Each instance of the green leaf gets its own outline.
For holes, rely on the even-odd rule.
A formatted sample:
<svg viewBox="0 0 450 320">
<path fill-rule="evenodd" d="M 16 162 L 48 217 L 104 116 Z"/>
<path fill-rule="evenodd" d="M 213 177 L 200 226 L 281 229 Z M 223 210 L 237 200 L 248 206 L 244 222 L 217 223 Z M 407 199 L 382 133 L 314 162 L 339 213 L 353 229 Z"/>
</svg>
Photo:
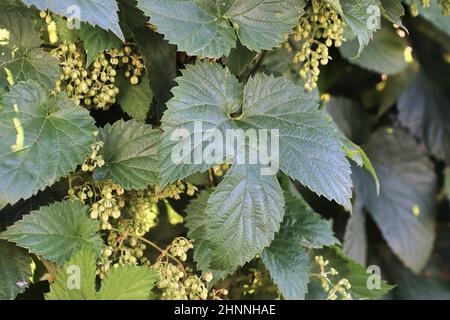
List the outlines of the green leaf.
<svg viewBox="0 0 450 320">
<path fill-rule="evenodd" d="M 119 12 L 120 25 L 124 33 L 126 38 L 135 38 L 135 33 L 136 27 L 144 27 L 149 19 L 144 14 L 137 6 L 137 0 L 118 0 Z"/>
<path fill-rule="evenodd" d="M 110 30 L 120 38 L 123 42 L 125 40 L 119 25 L 118 10 L 118 6 L 116 0 L 73 0 L 67 1 L 39 0 L 22 0 L 22 2 L 29 6 L 33 5 L 40 10 L 45 10 L 47 9 L 57 14 L 68 17 L 75 17 L 94 26 L 98 26 L 106 30 Z"/>
<path fill-rule="evenodd" d="M 338 243 L 328 223 L 312 210 L 300 194 L 293 194 L 287 190 L 287 185 L 294 188 L 288 180 L 284 184 L 286 203 L 285 215 L 280 227 L 280 231 L 276 236 L 270 247 L 265 249 L 261 255 L 262 259 L 272 278 L 282 293 L 285 299 L 304 299 L 306 293 L 309 280 L 309 253 L 306 248 L 320 248 Z"/>
<path fill-rule="evenodd" d="M 364 107 L 358 103 L 348 98 L 337 96 L 331 96 L 330 100 L 325 105 L 325 110 L 331 117 L 333 121 L 347 138 L 353 141 L 360 143 L 367 139 L 370 133 L 370 119 Z"/>
<path fill-rule="evenodd" d="M 418 76 L 408 88 L 400 97 L 397 104 L 399 112 L 399 121 L 405 126 L 415 135 L 423 141 L 434 156 L 449 163 L 450 161 L 450 124 L 447 120 L 450 116 L 450 111 L 448 107 L 450 103 L 449 85 L 445 82 L 439 82 L 439 77 L 431 77 L 422 71 L 420 71 Z M 437 70 L 434 72 L 438 73 L 441 71 Z"/>
<path fill-rule="evenodd" d="M 22 81 L 33 80 L 38 81 L 40 85 L 45 86 L 48 90 L 55 88 L 55 83 L 60 77 L 61 72 L 56 59 L 49 53 L 40 48 L 34 48 L 30 49 L 20 48 L 16 51 L 12 51 L 10 48 L 0 46 L 0 70 L 7 69 L 11 72 L 13 83 L 16 83 Z"/>
<path fill-rule="evenodd" d="M 208 205 L 205 211 L 206 218 L 205 230 L 207 242 L 212 251 L 212 267 L 232 271 L 252 259 L 271 243 L 279 227 L 284 214 L 284 203 L 283 194 L 275 175 L 260 175 L 259 166 L 239 165 L 233 165 L 231 169 L 208 200 Z"/>
<path fill-rule="evenodd" d="M 9 12 L 0 14 L 0 27 L 9 31 L 9 42 L 8 46 L 11 48 L 15 48 L 19 47 L 26 48 L 36 48 L 40 47 L 41 42 L 39 39 L 39 34 L 35 28 L 33 24 L 32 20 L 23 16 L 20 12 L 15 11 Z"/>
<path fill-rule="evenodd" d="M 402 4 L 402 0 L 380 0 L 382 6 L 381 9 L 383 16 L 391 22 L 398 25 L 403 27 L 405 29 L 402 22 L 401 17 L 404 16 L 405 12 L 404 8 Z"/>
<path fill-rule="evenodd" d="M 357 200 L 353 210 L 352 214 L 348 219 L 344 237 L 343 250 L 345 254 L 359 263 L 365 266 L 367 257 L 367 234 L 365 225 L 366 221 L 366 217 L 363 209 L 363 205 L 362 201 Z"/>
<path fill-rule="evenodd" d="M 340 243 L 334 236 L 329 223 L 313 210 L 296 189 L 294 184 L 290 181 L 283 181 L 283 188 L 285 192 L 286 205 L 285 212 L 285 217 L 280 228 L 281 229 L 279 237 L 282 233 L 287 241 L 288 237 L 293 243 L 296 243 L 306 248 L 312 249 L 316 249 Z"/>
<path fill-rule="evenodd" d="M 157 156 L 159 147 L 160 131 L 152 128 L 151 126 L 131 120 L 126 122 L 120 120 L 111 125 L 107 125 L 100 131 L 99 140 L 104 142 L 104 146 L 101 150 L 101 154 L 105 161 L 105 165 L 95 170 L 95 177 L 98 179 L 110 179 L 121 186 L 126 189 L 144 189 L 148 186 L 157 183 L 159 160 Z"/>
<path fill-rule="evenodd" d="M 119 267 L 110 271 L 107 276 L 103 281 L 99 293 L 95 289 L 96 267 L 96 258 L 95 253 L 91 250 L 83 248 L 76 254 L 58 271 L 56 281 L 51 284 L 49 293 L 45 294 L 46 300 L 147 300 L 150 296 L 150 291 L 153 287 L 158 277 L 157 271 L 149 269 L 145 267 L 131 266 Z"/>
<path fill-rule="evenodd" d="M 399 262 L 390 260 L 388 265 L 387 265 L 389 273 L 397 285 L 394 292 L 395 296 L 395 299 L 410 300 L 450 300 L 450 288 L 447 281 L 444 280 L 439 272 L 439 265 L 432 260 L 422 274 L 418 275 L 403 267 Z"/>
<path fill-rule="evenodd" d="M 170 100 L 162 121 L 163 135 L 161 147 L 161 184 L 166 185 L 171 182 L 184 178 L 195 172 L 204 172 L 211 166 L 222 163 L 231 156 L 224 150 L 223 157 L 217 157 L 212 165 L 203 161 L 192 163 L 190 153 L 181 154 L 181 164 L 173 165 L 172 151 L 182 145 L 188 148 L 191 153 L 202 152 L 210 140 L 210 147 L 215 145 L 210 132 L 219 132 L 225 138 L 227 129 L 266 129 L 270 135 L 272 129 L 278 129 L 280 158 L 280 169 L 318 194 L 350 208 L 351 186 L 349 165 L 342 150 L 335 128 L 318 109 L 317 97 L 313 94 L 304 92 L 302 88 L 285 79 L 259 74 L 250 79 L 243 90 L 237 79 L 226 70 L 215 64 L 201 62 L 187 68 L 178 79 L 179 86 L 173 89 L 174 98 Z M 202 132 L 207 133 L 193 144 L 194 125 L 197 120 L 202 120 Z M 189 135 L 180 142 L 172 140 L 171 135 L 179 129 L 186 129 Z M 240 110 L 242 103 L 242 116 L 235 119 L 229 115 Z M 243 152 L 235 152 L 233 156 L 242 156 Z M 247 145 L 237 146 L 249 149 Z"/>
<path fill-rule="evenodd" d="M 257 52 L 252 51 L 245 47 L 238 41 L 237 47 L 232 49 L 229 55 L 224 60 L 225 65 L 230 69 L 231 73 L 235 75 L 235 76 L 239 76 L 242 71 L 244 71 L 247 66 L 254 60 L 257 55 Z"/>
<path fill-rule="evenodd" d="M 119 95 L 117 100 L 121 107 L 129 116 L 138 121 L 144 121 L 147 117 L 153 98 L 153 93 L 150 87 L 150 81 L 148 77 L 144 76 L 139 84 L 133 86 L 130 82 L 130 80 L 120 75 L 117 79 L 117 84 L 120 90 Z"/>
<path fill-rule="evenodd" d="M 342 50 L 348 57 L 357 57 L 372 38 L 374 32 L 380 28 L 380 21 L 381 9 L 380 11 L 381 4 L 379 0 L 355 0 L 353 1 L 342 1 L 341 4 L 344 19 L 353 33 L 355 38 L 348 42 L 344 42 Z"/>
<path fill-rule="evenodd" d="M 37 211 L 32 212 L 0 234 L 1 238 L 14 242 L 21 247 L 26 248 L 31 252 L 57 264 L 61 265 L 66 261 L 82 247 L 86 246 L 99 252 L 103 242 L 97 232 L 99 227 L 97 221 L 89 218 L 89 207 L 77 201 L 66 200 L 62 202 L 56 202 L 46 207 L 42 207 Z"/>
<path fill-rule="evenodd" d="M 205 211 L 208 205 L 208 199 L 213 190 L 209 189 L 205 189 L 199 193 L 198 197 L 190 202 L 185 211 L 187 215 L 185 224 L 188 229 L 188 237 L 195 241 L 193 258 L 196 263 L 197 269 L 203 272 L 212 272 L 214 281 L 224 278 L 230 272 L 219 270 L 215 270 L 211 267 L 212 257 L 212 251 L 209 247 L 206 238 L 206 225 L 207 223 Z"/>
<path fill-rule="evenodd" d="M 427 20 L 437 28 L 445 33 L 450 36 L 450 19 L 442 14 L 442 8 L 440 4 L 439 5 L 437 0 L 429 0 L 429 7 L 425 8 L 421 5 L 421 0 L 408 0 L 405 2 L 409 5 L 415 3 L 419 11 L 419 16 Z"/>
<path fill-rule="evenodd" d="M 158 271 L 149 269 L 145 267 L 131 266 L 125 266 L 120 268 L 114 269 L 109 272 L 106 278 L 103 282 L 97 298 L 99 300 L 148 300 L 150 296 L 150 290 L 154 285 L 158 278 Z"/>
<path fill-rule="evenodd" d="M 169 42 L 177 45 L 179 51 L 185 51 L 190 55 L 198 55 L 206 57 L 215 57 L 228 56 L 231 49 L 235 47 L 237 38 L 239 38 L 242 44 L 251 50 L 259 52 L 263 49 L 270 49 L 285 41 L 285 34 L 291 31 L 296 24 L 298 18 L 303 12 L 304 2 L 300 0 L 288 0 L 281 2 L 276 2 L 268 0 L 240 0 L 236 1 L 228 0 L 215 1 L 203 0 L 162 0 L 156 1 L 138 0 L 138 7 L 150 16 L 150 23 L 156 25 L 159 32 L 165 35 Z"/>
<path fill-rule="evenodd" d="M 369 288 L 368 284 L 372 278 L 368 278 L 376 276 L 369 272 L 361 265 L 344 255 L 339 247 L 333 246 L 316 251 L 316 255 L 322 255 L 325 260 L 329 260 L 329 266 L 335 268 L 338 272 L 337 279 L 345 278 L 348 279 L 351 285 L 350 293 L 352 294 L 352 298 L 361 299 L 365 298 L 374 299 L 380 299 L 394 287 L 390 285 L 385 281 L 380 278 L 380 287 Z"/>
<path fill-rule="evenodd" d="M 121 40 L 114 35 L 114 34 L 99 27 L 98 26 L 94 27 L 88 24 L 82 23 L 79 35 L 80 39 L 84 42 L 84 48 L 86 52 L 87 58 L 87 66 L 90 66 L 100 52 L 115 48 L 120 48 L 122 44 Z"/>
<path fill-rule="evenodd" d="M 402 94 L 411 84 L 414 80 L 416 76 L 417 72 L 419 68 L 417 63 L 413 63 L 399 73 L 389 77 L 388 78 L 384 87 L 381 93 L 381 95 L 377 117 L 380 118 L 396 103 L 398 99 Z"/>
<path fill-rule="evenodd" d="M 59 40 L 63 42 L 64 41 L 77 42 L 79 39 L 80 29 L 70 29 L 67 20 L 61 16 L 57 15 L 53 15 L 52 18 L 56 25 L 56 28 Z"/>
<path fill-rule="evenodd" d="M 365 148 L 372 160 L 375 169 L 379 177 L 381 188 L 379 196 L 375 195 L 374 184 L 369 181 L 365 173 L 358 170 L 354 170 L 355 183 L 357 195 L 360 199 L 377 224 L 390 247 L 396 253 L 406 266 L 416 272 L 421 270 L 430 256 L 435 236 L 435 225 L 434 216 L 436 181 L 433 165 L 413 138 L 401 129 L 381 128 L 374 133 Z"/>
<path fill-rule="evenodd" d="M 391 26 L 385 26 L 375 33 L 373 38 L 361 52 L 359 56 L 355 58 L 350 57 L 346 55 L 348 52 L 343 52 L 344 57 L 349 59 L 349 62 L 353 63 L 363 68 L 380 73 L 390 75 L 396 74 L 405 69 L 408 65 L 404 58 L 404 51 L 408 44 L 405 39 L 397 35 L 397 34 Z"/>
<path fill-rule="evenodd" d="M 94 300 L 96 297 L 95 283 L 96 277 L 96 256 L 95 251 L 80 247 L 56 274 L 56 280 L 50 286 L 50 292 L 45 294 L 45 300 Z"/>
<path fill-rule="evenodd" d="M 158 116 L 164 111 L 166 102 L 172 97 L 171 88 L 175 84 L 174 80 L 177 74 L 176 47 L 169 44 L 165 39 L 164 41 L 163 36 L 154 32 L 148 28 L 144 27 L 135 30 L 135 39 L 144 60 L 148 73 L 151 88 L 155 96 L 155 105 L 153 109 L 156 111 Z"/>
<path fill-rule="evenodd" d="M 266 267 L 269 271 L 272 279 L 279 289 L 286 300 L 303 300 L 307 292 L 309 280 L 310 259 L 308 251 L 304 248 L 292 245 L 291 240 L 283 236 L 282 238 L 280 233 L 270 247 L 262 252 L 261 257 Z"/>
<path fill-rule="evenodd" d="M 3 95 L 3 107 L 0 111 L 0 135 L 1 139 L 0 148 L 0 199 L 12 204 L 22 198 L 26 199 L 54 183 L 69 172 L 75 170 L 77 166 L 82 163 L 90 152 L 90 147 L 95 141 L 93 133 L 97 130 L 92 119 L 87 111 L 78 106 L 64 95 L 51 96 L 41 85 L 34 81 L 29 80 L 10 87 L 10 92 Z"/>
<path fill-rule="evenodd" d="M 355 162 L 358 166 L 363 167 L 370 172 L 376 184 L 377 194 L 379 191 L 379 183 L 377 175 L 369 158 L 362 148 L 349 139 L 359 139 L 359 141 L 365 141 L 369 134 L 370 128 L 367 124 L 370 124 L 370 120 L 367 113 L 362 106 L 349 99 L 342 97 L 333 97 L 325 105 L 327 112 L 339 129 L 342 146 L 346 153 L 347 158 L 348 158 Z"/>
<path fill-rule="evenodd" d="M 28 287 L 32 273 L 31 268 L 31 259 L 25 250 L 17 247 L 13 244 L 4 241 L 0 241 L 0 300 L 13 300 L 18 294 L 23 292 Z"/>
<path fill-rule="evenodd" d="M 446 193 L 447 198 L 450 202 L 450 167 L 447 166 L 444 171 L 444 186 Z"/>
</svg>

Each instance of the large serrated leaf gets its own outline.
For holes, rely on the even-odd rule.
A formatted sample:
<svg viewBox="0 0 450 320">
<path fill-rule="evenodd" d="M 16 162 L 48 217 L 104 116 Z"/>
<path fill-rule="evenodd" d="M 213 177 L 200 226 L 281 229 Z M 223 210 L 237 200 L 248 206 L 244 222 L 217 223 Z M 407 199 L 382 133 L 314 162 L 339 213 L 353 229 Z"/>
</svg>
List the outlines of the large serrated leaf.
<svg viewBox="0 0 450 320">
<path fill-rule="evenodd" d="M 267 130 L 270 141 L 271 130 L 278 130 L 280 158 L 279 163 L 281 170 L 302 183 L 316 193 L 351 208 L 350 200 L 351 195 L 350 166 L 343 151 L 335 128 L 318 109 L 318 103 L 314 94 L 307 93 L 300 87 L 285 79 L 259 74 L 250 79 L 243 90 L 237 79 L 226 70 L 215 64 L 201 62 L 193 66 L 189 66 L 177 80 L 180 86 L 173 88 L 174 98 L 169 101 L 168 108 L 162 120 L 164 133 L 161 148 L 161 175 L 162 185 L 184 178 L 195 172 L 203 172 L 213 165 L 222 163 L 231 156 L 238 157 L 244 153 L 236 151 L 230 155 L 227 149 L 211 163 L 191 161 L 191 155 L 203 152 L 212 135 L 219 130 L 224 138 L 228 129 L 255 130 Z M 183 154 L 179 164 L 173 165 L 173 151 L 181 146 L 189 148 L 191 154 Z M 178 141 L 172 139 L 172 134 L 177 133 L 179 129 L 187 130 L 190 135 Z M 195 126 L 196 121 L 202 121 L 202 131 L 205 135 L 197 139 L 195 132 L 200 129 Z M 242 116 L 235 119 L 229 115 L 239 111 L 242 104 Z M 239 147 L 249 149 L 248 145 Z"/>
<path fill-rule="evenodd" d="M 157 271 L 144 267 L 132 266 L 120 267 L 111 270 L 103 281 L 99 292 L 96 291 L 96 259 L 95 252 L 86 248 L 82 248 L 59 270 L 56 276 L 56 281 L 51 284 L 49 293 L 45 294 L 46 300 L 149 300 L 150 292 L 158 278 Z"/>
<path fill-rule="evenodd" d="M 100 131 L 99 138 L 104 144 L 101 153 L 105 161 L 105 166 L 95 169 L 95 177 L 99 179 L 110 179 L 121 186 L 126 189 L 143 189 L 152 184 L 157 183 L 159 160 L 157 155 L 159 147 L 160 131 L 152 128 L 151 126 L 131 120 L 126 122 L 120 120 L 112 125 L 107 125 L 104 129 Z"/>
<path fill-rule="evenodd" d="M 279 226 L 284 214 L 284 201 L 282 191 L 275 176 L 270 175 L 264 176 L 259 174 L 259 166 L 239 165 L 234 165 L 208 200 L 208 205 L 205 211 L 207 221 L 205 225 L 205 234 L 208 245 L 212 251 L 212 267 L 231 271 L 249 261 L 271 243 L 275 234 L 279 230 Z"/>
<path fill-rule="evenodd" d="M 110 30 L 122 40 L 125 40 L 119 25 L 118 8 L 116 0 L 70 0 L 65 1 L 61 0 L 56 1 L 52 0 L 22 0 L 22 2 L 29 6 L 33 5 L 40 10 L 45 10 L 47 9 L 57 14 L 68 17 L 73 17 L 82 21 L 87 22 L 93 26 L 97 26 L 97 25 L 106 30 Z"/>
<path fill-rule="evenodd" d="M 148 300 L 150 296 L 150 290 L 154 285 L 158 278 L 158 271 L 149 269 L 145 267 L 131 266 L 127 266 L 115 269 L 111 271 L 102 283 L 101 289 L 98 294 L 97 300 Z"/>
<path fill-rule="evenodd" d="M 54 203 L 46 207 L 42 207 L 37 211 L 32 212 L 0 234 L 0 237 L 9 241 L 14 242 L 21 247 L 27 248 L 31 252 L 57 264 L 61 265 L 66 261 L 81 248 L 85 246 L 99 252 L 103 242 L 97 232 L 99 227 L 97 221 L 89 218 L 89 207 L 77 201 L 66 200 L 66 201 Z"/>
<path fill-rule="evenodd" d="M 21 82 L 11 87 L 9 92 L 4 94 L 2 103 L 4 107 L 0 110 L 0 161 L 0 199 L 12 204 L 22 198 L 27 199 L 39 191 L 52 184 L 82 163 L 90 152 L 90 145 L 95 142 L 94 134 L 97 130 L 92 119 L 87 111 L 78 106 L 64 95 L 51 96 L 39 83 L 31 81 Z"/>
<path fill-rule="evenodd" d="M 65 264 L 58 270 L 55 281 L 50 285 L 50 292 L 45 294 L 45 300 L 94 300 L 96 297 L 95 283 L 96 275 L 96 256 L 95 251 L 87 249 L 79 248 Z"/>
<path fill-rule="evenodd" d="M 374 185 L 363 171 L 359 170 L 354 171 L 355 184 L 358 196 L 379 227 L 384 237 L 393 251 L 397 254 L 404 264 L 414 271 L 419 272 L 427 261 L 431 253 L 435 237 L 435 219 L 434 215 L 436 180 L 433 164 L 426 156 L 424 151 L 414 140 L 411 136 L 401 129 L 395 129 L 392 134 L 385 128 L 381 128 L 374 133 L 366 146 L 366 149 L 372 160 L 379 177 L 381 188 L 379 196 L 375 192 Z"/>
<path fill-rule="evenodd" d="M 297 23 L 297 18 L 303 13 L 304 2 L 300 0 L 288 0 L 280 2 L 265 0 L 240 0 L 236 1 L 226 0 L 216 1 L 194 0 L 178 0 L 174 1 L 164 0 L 153 1 L 145 0 L 138 0 L 138 7 L 150 16 L 150 22 L 157 26 L 159 32 L 163 34 L 172 43 L 177 45 L 180 51 L 185 51 L 191 55 L 199 55 L 207 57 L 216 57 L 227 56 L 236 43 L 237 37 L 241 40 L 241 43 L 250 49 L 259 52 L 263 49 L 271 49 L 285 40 L 285 33 L 290 32 Z"/>
<path fill-rule="evenodd" d="M 340 242 L 334 236 L 329 224 L 313 211 L 301 196 L 300 194 L 293 194 L 289 189 L 295 187 L 285 178 L 283 185 L 285 191 L 286 203 L 286 212 L 279 232 L 270 246 L 263 251 L 261 257 L 272 278 L 279 288 L 285 299 L 304 299 L 306 293 L 309 280 L 309 255 L 308 248 L 318 248 L 335 244 Z"/>
<path fill-rule="evenodd" d="M 269 271 L 272 279 L 279 289 L 286 300 L 303 300 L 307 292 L 309 280 L 310 259 L 308 251 L 305 248 L 299 247 L 292 248 L 292 245 L 289 239 L 278 235 L 276 239 L 272 244 L 269 249 L 264 250 L 261 257 L 266 267 Z"/>
<path fill-rule="evenodd" d="M 27 287 L 30 281 L 31 273 L 31 259 L 25 250 L 17 247 L 13 244 L 5 241 L 0 241 L 0 300 L 13 300 L 18 294 L 23 292 Z"/>
</svg>

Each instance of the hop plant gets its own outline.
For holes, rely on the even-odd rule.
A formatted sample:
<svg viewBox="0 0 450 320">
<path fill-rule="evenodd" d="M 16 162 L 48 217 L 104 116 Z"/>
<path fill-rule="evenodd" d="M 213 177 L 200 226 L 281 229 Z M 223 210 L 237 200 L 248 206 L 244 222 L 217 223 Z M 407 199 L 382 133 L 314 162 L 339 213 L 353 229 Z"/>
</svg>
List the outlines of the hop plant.
<svg viewBox="0 0 450 320">
<path fill-rule="evenodd" d="M 438 0 L 438 2 L 441 6 L 442 8 L 442 12 L 444 16 L 450 16 L 450 0 Z"/>
<path fill-rule="evenodd" d="M 145 69 L 142 57 L 129 46 L 126 46 L 122 49 L 113 49 L 99 53 L 91 66 L 87 66 L 85 62 L 85 57 L 80 53 L 83 51 L 71 42 L 64 42 L 51 52 L 58 60 L 62 70 L 61 78 L 56 83 L 55 94 L 63 91 L 78 104 L 88 108 L 107 110 L 116 103 L 117 97 L 119 93 L 119 89 L 116 85 L 116 78 L 119 72 L 123 70 L 125 77 L 129 78 L 131 85 L 138 85 Z"/>
<path fill-rule="evenodd" d="M 345 24 L 335 9 L 327 2 L 316 0 L 312 0 L 311 5 L 300 19 L 293 35 L 293 39 L 300 43 L 300 48 L 294 56 L 292 61 L 294 64 L 301 63 L 302 65 L 299 71 L 300 77 L 305 80 L 304 89 L 310 91 L 317 87 L 317 83 L 320 72 L 319 66 L 327 64 L 331 58 L 329 55 L 329 47 L 340 47 L 345 40 L 343 34 Z M 292 50 L 291 45 L 287 42 L 288 49 Z"/>
<path fill-rule="evenodd" d="M 93 172 L 95 168 L 100 167 L 102 167 L 105 163 L 105 162 L 102 156 L 98 154 L 100 150 L 103 146 L 103 142 L 102 141 L 98 141 L 91 146 L 91 153 L 87 158 L 83 164 L 82 167 L 82 171 L 87 172 Z"/>
<path fill-rule="evenodd" d="M 137 236 L 143 236 L 158 224 L 158 219 L 159 211 L 157 201 L 151 191 L 147 190 L 143 191 L 139 191 L 132 195 L 130 201 L 129 208 L 134 220 L 134 234 Z"/>
<path fill-rule="evenodd" d="M 348 290 L 351 289 L 351 285 L 348 279 L 343 278 L 334 283 L 331 278 L 339 274 L 337 270 L 331 266 L 327 272 L 327 267 L 329 264 L 329 260 L 324 260 L 323 256 L 316 256 L 315 261 L 319 268 L 319 274 L 313 274 L 318 277 L 321 282 L 322 288 L 327 294 L 327 300 L 337 300 L 340 296 L 342 300 L 351 300 L 352 297 Z"/>
<path fill-rule="evenodd" d="M 101 222 L 101 228 L 104 230 L 111 230 L 112 226 L 109 220 L 111 219 L 118 219 L 121 215 L 121 210 L 125 205 L 125 200 L 121 197 L 124 193 L 124 189 L 118 185 L 111 182 L 105 182 L 100 186 L 99 199 L 91 205 L 90 216 L 93 219 L 99 219 Z"/>
<path fill-rule="evenodd" d="M 192 242 L 184 238 L 176 238 L 172 243 L 169 250 L 171 254 L 175 257 L 179 257 L 181 261 L 186 261 L 187 259 L 187 251 L 188 251 L 193 248 Z"/>
<path fill-rule="evenodd" d="M 437 2 L 441 7 L 442 13 L 445 17 L 450 15 L 450 0 L 438 0 Z M 410 12 L 413 17 L 417 17 L 419 14 L 419 10 L 416 3 L 412 3 L 410 7 Z M 430 0 L 421 0 L 420 3 L 421 6 L 426 9 L 430 8 Z"/>
<path fill-rule="evenodd" d="M 212 281 L 212 273 L 208 272 L 204 274 L 200 277 L 192 273 L 190 269 L 184 269 L 181 264 L 176 265 L 168 261 L 168 259 L 164 260 L 160 260 L 152 266 L 159 271 L 160 275 L 157 286 L 162 292 L 162 299 L 173 300 L 206 300 L 208 297 L 208 289 L 206 283 Z M 184 238 L 175 238 L 165 251 L 170 253 L 172 258 L 179 257 L 182 261 L 186 261 L 186 255 L 187 251 L 193 248 L 192 242 Z"/>
</svg>

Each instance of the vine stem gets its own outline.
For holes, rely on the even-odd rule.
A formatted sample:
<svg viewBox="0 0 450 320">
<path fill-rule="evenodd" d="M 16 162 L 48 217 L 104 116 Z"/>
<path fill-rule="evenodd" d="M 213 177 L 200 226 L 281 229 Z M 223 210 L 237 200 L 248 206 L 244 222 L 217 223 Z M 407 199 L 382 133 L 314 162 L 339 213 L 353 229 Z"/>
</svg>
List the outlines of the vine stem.
<svg viewBox="0 0 450 320">
<path fill-rule="evenodd" d="M 157 250 L 161 253 L 159 257 L 157 258 L 157 262 L 161 260 L 164 256 L 166 256 L 170 258 L 176 262 L 180 267 L 185 274 L 185 272 L 184 267 L 180 261 L 169 253 L 167 249 L 164 250 L 157 245 L 151 241 L 147 239 L 142 237 L 138 237 L 138 239 L 147 244 L 151 246 Z"/>
</svg>

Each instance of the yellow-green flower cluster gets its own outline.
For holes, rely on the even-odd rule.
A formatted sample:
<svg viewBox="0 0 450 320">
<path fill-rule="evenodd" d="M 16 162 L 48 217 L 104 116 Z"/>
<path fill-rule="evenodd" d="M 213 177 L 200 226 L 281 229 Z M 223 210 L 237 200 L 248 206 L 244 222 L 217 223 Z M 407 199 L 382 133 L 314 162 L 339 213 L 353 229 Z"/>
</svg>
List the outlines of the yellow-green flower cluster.
<svg viewBox="0 0 450 320">
<path fill-rule="evenodd" d="M 293 58 L 293 63 L 302 63 L 298 74 L 305 80 L 304 89 L 310 91 L 316 88 L 318 79 L 320 72 L 319 66 L 327 64 L 331 58 L 329 55 L 329 47 L 340 47 L 344 39 L 343 35 L 344 27 L 344 23 L 338 13 L 328 2 L 317 0 L 312 0 L 311 5 L 300 19 L 294 34 L 294 40 L 298 42 L 300 46 L 298 51 Z M 288 48 L 291 48 L 288 43 Z"/>
</svg>

